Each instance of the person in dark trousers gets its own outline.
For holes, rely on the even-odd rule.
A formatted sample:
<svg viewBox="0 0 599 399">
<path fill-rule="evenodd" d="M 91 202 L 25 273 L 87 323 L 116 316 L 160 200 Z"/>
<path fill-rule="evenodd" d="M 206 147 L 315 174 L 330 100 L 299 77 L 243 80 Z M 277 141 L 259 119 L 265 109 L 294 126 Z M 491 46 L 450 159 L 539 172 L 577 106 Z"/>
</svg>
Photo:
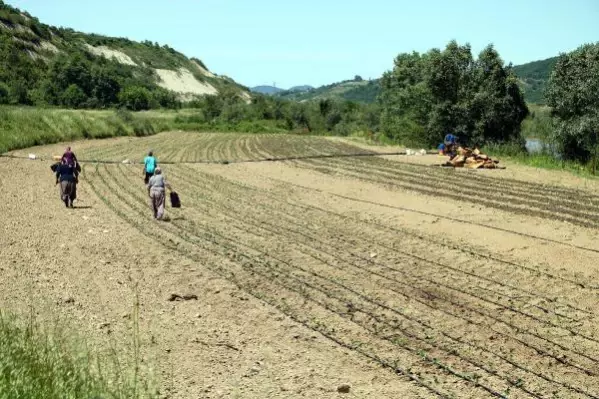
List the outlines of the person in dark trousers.
<svg viewBox="0 0 599 399">
<path fill-rule="evenodd" d="M 56 184 L 60 186 L 60 191 L 61 199 L 65 204 L 66 208 L 67 207 L 73 208 L 73 203 L 76 198 L 77 173 L 74 165 L 70 165 L 66 163 L 61 163 L 56 170 Z"/>
<path fill-rule="evenodd" d="M 157 166 L 157 161 L 153 154 L 153 151 L 149 151 L 148 155 L 145 157 L 144 162 L 144 182 L 147 186 L 151 177 L 153 176 Z"/>
</svg>

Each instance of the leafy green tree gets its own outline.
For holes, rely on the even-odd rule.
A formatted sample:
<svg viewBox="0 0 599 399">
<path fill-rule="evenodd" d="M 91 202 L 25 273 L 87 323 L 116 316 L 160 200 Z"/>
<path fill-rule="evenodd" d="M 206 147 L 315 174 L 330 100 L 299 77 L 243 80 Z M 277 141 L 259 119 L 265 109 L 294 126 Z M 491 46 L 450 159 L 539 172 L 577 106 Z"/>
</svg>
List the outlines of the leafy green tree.
<svg viewBox="0 0 599 399">
<path fill-rule="evenodd" d="M 321 116 L 326 117 L 329 113 L 332 110 L 333 106 L 332 100 L 328 99 L 323 99 L 319 101 L 319 109 Z"/>
<path fill-rule="evenodd" d="M 593 156 L 598 146 L 599 120 L 599 43 L 594 44 L 587 44 L 570 53 L 561 55 L 558 59 L 547 86 L 546 97 L 548 103 L 556 120 L 555 130 L 553 139 L 562 155 L 567 159 L 587 161 Z"/>
<path fill-rule="evenodd" d="M 5 83 L 1 82 L 0 83 L 0 104 L 8 104 L 9 102 L 9 88 Z"/>
<path fill-rule="evenodd" d="M 470 115 L 469 125 L 462 127 L 469 132 L 471 141 L 475 143 L 500 142 L 515 142 L 520 140 L 520 130 L 521 124 L 528 114 L 528 109 L 516 78 L 511 67 L 505 67 L 499 55 L 492 46 L 489 46 L 480 53 L 472 71 L 471 90 L 465 109 Z"/>
<path fill-rule="evenodd" d="M 98 102 L 101 107 L 107 107 L 117 103 L 118 101 L 118 97 L 121 87 L 116 77 L 107 69 L 100 67 L 96 67 L 92 69 L 91 76 L 91 88 L 92 86 L 91 94 Z"/>
<path fill-rule="evenodd" d="M 80 87 L 75 84 L 71 84 L 64 92 L 61 96 L 61 104 L 67 107 L 72 108 L 80 108 L 85 103 L 88 98 L 84 92 Z"/>
<path fill-rule="evenodd" d="M 294 103 L 291 105 L 290 112 L 291 120 L 293 121 L 293 125 L 301 129 L 305 129 L 310 132 L 311 128 L 310 120 L 308 116 L 308 111 L 305 105 L 298 103 Z"/>
<path fill-rule="evenodd" d="M 431 138 L 425 137 L 425 126 L 427 125 L 433 102 L 431 90 L 424 80 L 427 59 L 427 55 L 421 55 L 416 52 L 409 54 L 405 53 L 398 55 L 394 61 L 394 69 L 390 72 L 386 72 L 381 79 L 381 91 L 379 98 L 381 105 L 381 120 L 380 125 L 381 129 L 388 137 L 408 145 L 419 143 L 431 143 Z"/>
<path fill-rule="evenodd" d="M 152 98 L 151 92 L 147 89 L 143 87 L 132 86 L 124 89 L 119 93 L 119 101 L 121 105 L 130 110 L 135 111 L 147 110 L 150 109 L 150 105 Z"/>
<path fill-rule="evenodd" d="M 9 102 L 12 104 L 25 104 L 29 105 L 30 104 L 27 87 L 27 83 L 22 79 L 18 79 L 11 82 L 9 86 Z"/>
<path fill-rule="evenodd" d="M 222 112 L 223 106 L 224 106 L 224 102 L 222 98 L 215 96 L 203 96 L 200 107 L 202 108 L 205 116 L 209 121 L 219 117 Z"/>
<path fill-rule="evenodd" d="M 326 116 L 326 128 L 328 131 L 332 131 L 335 127 L 338 124 L 343 120 L 343 116 L 339 110 L 336 109 L 332 111 Z"/>
<path fill-rule="evenodd" d="M 490 46 L 483 50 L 477 61 L 473 59 L 469 45 L 461 46 L 452 40 L 443 51 L 434 49 L 423 55 L 417 53 L 401 54 L 396 58 L 394 69 L 386 73 L 381 80 L 382 89 L 379 99 L 382 107 L 381 128 L 388 136 L 410 145 L 435 145 L 448 132 L 457 134 L 463 142 L 475 145 L 482 145 L 489 142 L 506 142 L 520 139 L 520 124 L 529 112 L 510 67 L 505 67 L 497 52 Z"/>
</svg>

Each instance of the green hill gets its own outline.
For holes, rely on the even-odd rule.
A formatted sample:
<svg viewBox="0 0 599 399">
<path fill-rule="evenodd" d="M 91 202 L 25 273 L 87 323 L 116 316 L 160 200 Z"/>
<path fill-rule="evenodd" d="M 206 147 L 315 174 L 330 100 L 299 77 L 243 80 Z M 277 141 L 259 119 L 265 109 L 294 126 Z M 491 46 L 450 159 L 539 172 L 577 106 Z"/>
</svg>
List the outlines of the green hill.
<svg viewBox="0 0 599 399">
<path fill-rule="evenodd" d="M 331 99 L 346 100 L 364 103 L 371 103 L 375 101 L 380 89 L 378 80 L 365 81 L 358 77 L 360 79 L 348 80 L 319 87 L 300 92 L 294 90 L 290 90 L 278 93 L 275 96 L 296 101 L 307 101 L 325 99 Z"/>
<path fill-rule="evenodd" d="M 213 74 L 198 58 L 189 58 L 169 46 L 147 41 L 139 43 L 125 38 L 117 38 L 79 32 L 65 28 L 58 28 L 41 23 L 37 18 L 8 5 L 0 0 L 0 103 L 39 105 L 54 105 L 71 107 L 102 108 L 123 105 L 133 109 L 142 109 L 174 106 L 180 101 L 190 100 L 199 95 L 208 95 L 226 92 L 249 98 L 248 89 L 236 83 L 230 78 Z"/>
<path fill-rule="evenodd" d="M 265 85 L 261 85 L 261 86 L 250 87 L 251 92 L 259 93 L 262 94 L 267 95 L 271 95 L 284 91 L 284 89 L 278 88 L 273 86 Z"/>
<path fill-rule="evenodd" d="M 543 95 L 546 84 L 555 65 L 559 57 L 553 57 L 548 59 L 532 62 L 516 66 L 514 66 L 514 72 L 520 80 L 522 90 L 523 90 L 526 101 L 530 103 L 541 104 L 545 104 L 544 95 Z"/>
<path fill-rule="evenodd" d="M 375 102 L 380 91 L 379 80 L 377 79 L 366 81 L 358 79 L 356 80 L 348 80 L 323 86 L 299 93 L 291 90 L 276 93 L 276 96 L 296 101 L 305 101 L 327 99 L 347 100 L 364 103 L 370 103 Z M 558 56 L 544 60 L 536 61 L 516 66 L 513 68 L 514 72 L 520 80 L 520 84 L 527 102 L 537 104 L 544 104 L 543 91 L 558 58 Z"/>
</svg>

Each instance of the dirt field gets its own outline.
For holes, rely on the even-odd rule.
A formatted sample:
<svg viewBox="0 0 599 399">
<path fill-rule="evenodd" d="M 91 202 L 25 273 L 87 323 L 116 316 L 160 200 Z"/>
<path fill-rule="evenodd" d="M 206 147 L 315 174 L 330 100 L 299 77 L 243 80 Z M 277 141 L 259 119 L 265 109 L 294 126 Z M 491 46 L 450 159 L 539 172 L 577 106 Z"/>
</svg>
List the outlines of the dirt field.
<svg viewBox="0 0 599 399">
<path fill-rule="evenodd" d="M 563 174 L 510 165 L 507 170 L 481 171 L 448 170 L 430 165 L 441 162 L 437 156 L 413 157 L 384 156 L 326 157 L 393 150 L 354 144 L 336 139 L 302 136 L 168 133 L 146 138 L 74 143 L 79 159 L 110 161 L 114 164 L 85 162 L 76 210 L 69 210 L 61 203 L 47 162 L 0 158 L 1 222 L 0 227 L 0 285 L 3 307 L 27 313 L 32 308 L 43 318 L 65 318 L 100 348 L 115 347 L 124 354 L 131 352 L 135 296 L 139 296 L 141 350 L 145 367 L 156 376 L 165 397 L 182 398 L 486 398 L 599 398 L 599 196 L 597 183 Z M 184 205 L 181 209 L 168 209 L 169 222 L 153 222 L 139 165 L 122 164 L 123 159 L 138 162 L 153 148 Z M 63 145 L 17 151 L 47 157 L 61 152 Z M 198 300 L 169 301 L 171 294 L 196 295 Z M 349 394 L 336 392 L 341 383 L 351 385 Z M 275 158 L 289 158 L 278 162 L 242 162 Z"/>
</svg>

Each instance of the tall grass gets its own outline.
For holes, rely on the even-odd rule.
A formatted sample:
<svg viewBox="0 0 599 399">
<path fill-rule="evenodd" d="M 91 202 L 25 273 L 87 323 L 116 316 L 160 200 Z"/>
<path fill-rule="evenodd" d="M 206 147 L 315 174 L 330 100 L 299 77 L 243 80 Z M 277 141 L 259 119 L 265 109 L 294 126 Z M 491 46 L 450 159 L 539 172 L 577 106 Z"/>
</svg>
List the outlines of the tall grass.
<svg viewBox="0 0 599 399">
<path fill-rule="evenodd" d="M 484 152 L 494 157 L 497 157 L 504 161 L 508 160 L 520 164 L 537 168 L 553 170 L 561 170 L 585 177 L 595 177 L 599 171 L 594 166 L 592 162 L 585 164 L 574 161 L 565 161 L 559 158 L 546 149 L 537 153 L 529 153 L 524 149 L 517 145 L 513 144 L 504 144 L 502 145 L 490 145 L 483 148 Z"/>
<path fill-rule="evenodd" d="M 169 126 L 168 119 L 163 118 L 157 113 L 121 113 L 117 111 L 84 111 L 22 107 L 0 107 L 0 153 L 20 148 L 41 145 L 86 138 L 103 138 L 128 135 L 136 135 L 140 136 L 152 134 Z"/>
<path fill-rule="evenodd" d="M 17 399 L 110 398 L 127 399 L 132 398 L 157 397 L 146 387 L 141 387 L 136 371 L 135 375 L 115 366 L 119 362 L 112 359 L 116 354 L 108 358 L 95 357 L 89 350 L 72 338 L 73 334 L 55 327 L 51 329 L 44 329 L 34 321 L 25 322 L 10 315 L 0 312 L 0 399 Z"/>
<path fill-rule="evenodd" d="M 279 133 L 287 130 L 272 121 L 245 121 L 226 123 L 205 121 L 200 111 L 191 109 L 175 111 L 171 110 L 136 112 L 131 112 L 120 110 L 74 110 L 47 108 L 21 107 L 0 106 L 0 153 L 33 146 L 50 144 L 79 139 L 105 138 L 120 136 L 145 136 L 169 130 L 232 132 L 260 133 Z"/>
</svg>

